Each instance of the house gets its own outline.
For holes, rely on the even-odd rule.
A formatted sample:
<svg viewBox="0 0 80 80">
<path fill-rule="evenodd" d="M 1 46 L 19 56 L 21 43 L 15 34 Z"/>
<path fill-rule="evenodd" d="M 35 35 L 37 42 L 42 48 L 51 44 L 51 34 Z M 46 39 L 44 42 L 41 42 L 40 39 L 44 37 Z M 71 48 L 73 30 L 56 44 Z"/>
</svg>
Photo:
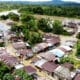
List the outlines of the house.
<svg viewBox="0 0 80 80">
<path fill-rule="evenodd" d="M 43 41 L 47 43 L 48 43 L 49 46 L 56 46 L 60 44 L 60 39 L 58 35 L 54 35 L 51 33 L 44 33 L 43 36 Z"/>
<path fill-rule="evenodd" d="M 42 70 L 47 72 L 49 75 L 53 76 L 54 74 L 54 70 L 60 65 L 53 62 L 45 62 L 42 66 Z"/>
<path fill-rule="evenodd" d="M 36 74 L 37 70 L 31 66 L 29 64 L 27 67 L 26 65 L 23 69 L 30 75 Z"/>
<path fill-rule="evenodd" d="M 18 42 L 23 41 L 23 36 L 17 36 L 17 35 L 13 33 L 9 33 L 9 41 L 14 42 Z"/>
<path fill-rule="evenodd" d="M 62 66 L 58 66 L 54 71 L 54 77 L 58 79 L 59 80 L 73 80 L 71 78 L 71 74 L 68 68 Z"/>
<path fill-rule="evenodd" d="M 59 57 L 59 58 L 64 56 L 65 54 L 65 52 L 59 49 L 52 49 L 54 50 L 50 50 L 49 52 L 57 57 Z"/>
<path fill-rule="evenodd" d="M 18 59 L 15 57 L 11 55 L 7 54 L 2 54 L 4 55 L 0 55 L 0 61 L 2 61 L 7 65 L 13 67 L 18 64 L 20 63 Z"/>
<path fill-rule="evenodd" d="M 32 64 L 36 63 L 37 61 L 42 60 L 38 57 L 33 57 L 31 61 Z"/>
<path fill-rule="evenodd" d="M 46 53 L 40 53 L 38 56 L 43 59 L 46 59 L 48 61 L 53 61 L 53 63 L 56 59 L 56 57 L 52 54 L 48 52 L 44 52 Z"/>
<path fill-rule="evenodd" d="M 43 43 L 36 44 L 32 49 L 34 53 L 36 53 L 41 52 L 46 50 L 49 46 L 47 43 L 43 42 Z"/>
<path fill-rule="evenodd" d="M 22 64 L 18 64 L 13 67 L 16 69 L 21 69 L 25 66 Z"/>
<path fill-rule="evenodd" d="M 76 33 L 78 29 L 77 24 L 73 21 L 69 21 L 66 23 L 67 22 L 63 23 L 64 29 L 68 31 L 67 32 L 71 35 L 72 35 Z M 68 29 L 66 29 L 66 28 L 67 28 Z"/>
<path fill-rule="evenodd" d="M 62 45 L 58 48 L 61 50 L 66 53 L 68 53 L 72 51 L 72 48 L 68 46 Z"/>
<path fill-rule="evenodd" d="M 41 59 L 37 61 L 34 63 L 35 66 L 41 70 L 42 70 L 42 65 L 48 61 L 44 59 Z"/>
<path fill-rule="evenodd" d="M 69 63 L 70 62 L 66 62 L 61 65 L 67 68 L 68 68 L 71 72 L 74 68 L 73 64 Z"/>
<path fill-rule="evenodd" d="M 71 40 L 67 40 L 65 43 L 65 45 L 71 47 L 72 48 L 76 42 L 77 41 Z"/>
<path fill-rule="evenodd" d="M 13 47 L 18 50 L 19 49 L 25 49 L 26 48 L 26 44 L 22 41 L 20 42 L 16 42 L 12 43 Z"/>
<path fill-rule="evenodd" d="M 80 80 L 80 74 L 77 74 L 73 80 Z"/>
<path fill-rule="evenodd" d="M 33 56 L 33 53 L 31 49 L 24 48 L 26 49 L 21 49 L 17 50 L 16 55 L 19 56 L 23 55 L 24 60 L 25 59 L 29 58 Z"/>
</svg>

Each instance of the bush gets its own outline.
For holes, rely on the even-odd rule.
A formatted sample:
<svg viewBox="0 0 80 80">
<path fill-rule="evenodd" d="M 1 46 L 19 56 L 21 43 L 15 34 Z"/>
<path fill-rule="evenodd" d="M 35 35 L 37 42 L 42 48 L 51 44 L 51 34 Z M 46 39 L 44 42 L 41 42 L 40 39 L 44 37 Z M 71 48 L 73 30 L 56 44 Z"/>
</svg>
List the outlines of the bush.
<svg viewBox="0 0 80 80">
<path fill-rule="evenodd" d="M 80 39 L 80 32 L 79 32 L 76 37 L 79 39 Z"/>
<path fill-rule="evenodd" d="M 3 15 L 1 16 L 0 17 L 1 20 L 5 20 L 8 19 L 8 16 Z"/>
</svg>

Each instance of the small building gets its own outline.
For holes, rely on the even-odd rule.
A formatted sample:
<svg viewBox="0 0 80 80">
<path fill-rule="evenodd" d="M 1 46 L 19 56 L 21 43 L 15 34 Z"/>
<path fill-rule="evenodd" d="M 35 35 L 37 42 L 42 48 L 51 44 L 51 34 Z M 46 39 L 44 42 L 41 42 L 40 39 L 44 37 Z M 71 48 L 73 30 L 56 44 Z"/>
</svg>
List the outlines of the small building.
<svg viewBox="0 0 80 80">
<path fill-rule="evenodd" d="M 65 45 L 71 47 L 72 48 L 76 42 L 75 40 L 67 40 L 65 43 Z"/>
<path fill-rule="evenodd" d="M 64 56 L 65 54 L 65 52 L 59 49 L 52 49 L 54 50 L 50 50 L 49 52 L 57 57 L 59 57 L 59 58 Z"/>
<path fill-rule="evenodd" d="M 26 65 L 23 69 L 30 75 L 36 74 L 37 70 L 31 66 L 29 64 L 27 67 Z"/>
<path fill-rule="evenodd" d="M 67 68 L 68 68 L 71 72 L 74 68 L 73 64 L 69 63 L 70 62 L 66 62 L 61 65 Z"/>
<path fill-rule="evenodd" d="M 36 63 L 37 61 L 42 60 L 38 57 L 33 57 L 31 61 L 32 64 Z"/>
<path fill-rule="evenodd" d="M 72 48 L 68 46 L 63 45 L 58 48 L 66 53 L 68 53 L 72 51 Z"/>
<path fill-rule="evenodd" d="M 41 59 L 37 61 L 34 63 L 35 66 L 41 70 L 42 70 L 42 65 L 48 61 L 44 59 Z"/>
<path fill-rule="evenodd" d="M 77 74 L 73 80 L 80 80 L 80 74 Z"/>
<path fill-rule="evenodd" d="M 49 75 L 54 76 L 54 70 L 60 65 L 53 62 L 47 62 L 42 65 L 42 70 L 47 72 Z"/>
<path fill-rule="evenodd" d="M 11 55 L 7 54 L 2 54 L 4 55 L 0 55 L 0 61 L 2 61 L 7 65 L 13 67 L 18 64 L 20 63 L 18 59 L 15 57 Z"/>
<path fill-rule="evenodd" d="M 14 66 L 16 70 L 17 69 L 21 69 L 25 66 L 22 64 L 18 64 Z"/>
<path fill-rule="evenodd" d="M 16 42 L 12 43 L 13 47 L 18 50 L 19 49 L 25 49 L 26 48 L 26 44 L 25 43 L 21 41 L 22 42 Z"/>
<path fill-rule="evenodd" d="M 49 43 L 47 44 L 53 47 L 56 46 L 60 44 L 60 39 L 58 35 L 54 35 L 51 33 L 47 33 L 43 34 L 43 41 L 47 43 Z"/>
<path fill-rule="evenodd" d="M 54 71 L 54 77 L 58 79 L 59 80 L 73 80 L 71 78 L 71 74 L 68 68 L 61 66 L 57 67 Z"/>
<path fill-rule="evenodd" d="M 12 42 L 18 42 L 23 41 L 23 36 L 19 35 L 18 37 L 15 33 L 11 32 L 9 32 L 9 41 Z"/>
<path fill-rule="evenodd" d="M 46 50 L 49 46 L 47 43 L 38 43 L 40 44 L 36 44 L 32 49 L 34 53 L 36 53 L 41 52 Z"/>
<path fill-rule="evenodd" d="M 25 59 L 29 58 L 33 56 L 33 53 L 31 49 L 26 49 L 28 48 L 24 49 L 21 49 L 17 50 L 16 55 L 19 56 L 23 55 L 24 60 Z"/>
<path fill-rule="evenodd" d="M 43 59 L 46 59 L 48 61 L 53 61 L 53 63 L 56 59 L 56 57 L 52 54 L 48 52 L 44 52 L 46 53 L 40 53 L 38 56 Z"/>
</svg>

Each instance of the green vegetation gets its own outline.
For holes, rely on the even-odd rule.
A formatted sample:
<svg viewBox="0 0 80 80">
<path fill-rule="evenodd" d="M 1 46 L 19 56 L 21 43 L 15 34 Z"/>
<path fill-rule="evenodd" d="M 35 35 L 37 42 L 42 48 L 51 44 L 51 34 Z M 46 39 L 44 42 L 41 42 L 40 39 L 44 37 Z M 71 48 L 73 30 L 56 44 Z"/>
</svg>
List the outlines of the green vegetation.
<svg viewBox="0 0 80 80">
<path fill-rule="evenodd" d="M 8 73 L 4 75 L 2 80 L 14 80 L 14 76 L 12 74 Z"/>
<path fill-rule="evenodd" d="M 4 41 L 3 43 L 2 41 L 0 44 L 0 47 L 4 47 L 5 45 Z"/>
<path fill-rule="evenodd" d="M 0 79 L 2 79 L 5 74 L 9 72 L 10 72 L 10 68 L 7 67 L 9 66 L 7 66 L 2 62 L 0 62 Z"/>
<path fill-rule="evenodd" d="M 60 21 L 56 20 L 55 20 L 53 24 L 53 33 L 56 34 L 63 34 L 63 27 Z"/>
<path fill-rule="evenodd" d="M 18 70 L 20 69 L 12 71 L 12 69 L 2 62 L 0 62 L 0 79 L 3 80 L 14 80 L 15 76 L 19 76 L 21 79 L 22 80 L 33 80 L 32 76 L 27 74 L 23 69 Z"/>
<path fill-rule="evenodd" d="M 68 7 L 64 6 L 36 6 L 30 5 L 32 6 L 28 5 L 30 6 L 26 6 L 19 9 L 19 12 L 24 13 L 28 12 L 29 14 L 29 12 L 35 14 L 47 15 L 54 16 L 58 16 L 71 17 L 80 18 L 80 13 L 79 15 L 80 11 L 80 7 L 78 6 L 79 7 L 75 6 L 77 7 L 73 6 L 66 6 Z"/>
<path fill-rule="evenodd" d="M 32 45 L 36 44 L 37 43 L 42 42 L 42 34 L 45 32 L 50 32 L 54 34 L 57 34 L 66 35 L 64 34 L 68 32 L 66 31 L 65 31 L 60 21 L 59 20 L 55 20 L 54 23 L 52 19 L 51 21 L 48 17 L 48 19 L 42 18 L 38 20 L 34 17 L 30 15 L 21 15 L 20 18 L 19 23 L 13 25 L 11 29 L 11 31 L 16 32 L 17 35 L 20 35 L 21 31 L 23 33 L 24 37 L 24 41 L 26 41 L 30 43 Z M 67 35 L 69 34 L 65 34 Z"/>
<path fill-rule="evenodd" d="M 18 76 L 22 79 L 20 80 L 33 80 L 32 76 L 28 75 L 23 69 L 17 69 L 19 70 L 15 70 L 14 73 L 15 77 L 17 75 Z"/>
<path fill-rule="evenodd" d="M 42 42 L 42 33 L 46 32 L 50 32 L 54 34 L 67 35 L 68 35 L 68 32 L 65 30 L 64 29 L 62 24 L 59 20 L 55 20 L 55 21 L 48 19 L 50 18 L 47 19 L 43 18 L 39 19 L 39 20 L 34 17 L 34 16 L 26 14 L 24 15 L 23 13 L 20 17 L 19 15 L 20 20 L 18 21 L 19 23 L 13 25 L 11 29 L 11 31 L 16 32 L 17 35 L 19 36 L 21 32 L 23 33 L 24 37 L 24 41 L 26 41 L 30 43 L 32 45 L 36 44 L 37 43 Z M 13 18 L 15 18 L 14 16 Z"/>
<path fill-rule="evenodd" d="M 11 12 L 11 13 L 8 14 L 7 17 L 12 20 L 15 21 L 19 21 L 19 16 L 16 14 Z"/>
<path fill-rule="evenodd" d="M 77 57 L 79 57 L 80 59 L 80 40 L 78 41 L 77 42 L 77 54 L 76 52 Z"/>
<path fill-rule="evenodd" d="M 79 32 L 76 37 L 79 39 L 80 39 L 80 32 Z"/>
<path fill-rule="evenodd" d="M 60 59 L 60 63 L 70 62 L 70 63 L 74 64 L 73 58 L 67 57 L 63 57 Z"/>
<path fill-rule="evenodd" d="M 51 27 L 49 22 L 51 21 L 49 19 L 41 18 L 38 22 L 38 28 L 41 30 L 45 32 L 51 32 L 53 27 L 53 25 L 52 28 Z M 53 24 L 52 22 L 51 26 L 52 24 Z"/>
<path fill-rule="evenodd" d="M 0 11 L 5 11 L 13 9 L 18 9 L 20 13 L 22 13 L 26 14 L 24 13 L 29 14 L 36 14 L 47 15 L 54 16 L 58 16 L 71 17 L 80 18 L 80 6 L 59 6 L 45 5 L 30 5 L 18 3 L 10 3 L 6 2 L 2 3 L 0 1 Z"/>
<path fill-rule="evenodd" d="M 1 20 L 5 20 L 8 19 L 8 16 L 3 15 L 1 16 L 0 17 Z"/>
</svg>

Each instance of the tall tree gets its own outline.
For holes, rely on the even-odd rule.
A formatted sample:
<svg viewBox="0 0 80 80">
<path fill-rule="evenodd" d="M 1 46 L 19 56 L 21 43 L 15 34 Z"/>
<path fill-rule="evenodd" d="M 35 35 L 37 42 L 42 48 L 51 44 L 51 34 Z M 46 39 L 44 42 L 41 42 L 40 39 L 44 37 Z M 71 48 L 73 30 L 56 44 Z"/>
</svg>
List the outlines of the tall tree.
<svg viewBox="0 0 80 80">
<path fill-rule="evenodd" d="M 12 74 L 8 73 L 4 75 L 2 80 L 14 80 L 14 76 Z"/>
<path fill-rule="evenodd" d="M 63 32 L 63 27 L 60 21 L 59 20 L 55 20 L 53 24 L 53 33 L 56 34 L 62 34 Z"/>
</svg>

